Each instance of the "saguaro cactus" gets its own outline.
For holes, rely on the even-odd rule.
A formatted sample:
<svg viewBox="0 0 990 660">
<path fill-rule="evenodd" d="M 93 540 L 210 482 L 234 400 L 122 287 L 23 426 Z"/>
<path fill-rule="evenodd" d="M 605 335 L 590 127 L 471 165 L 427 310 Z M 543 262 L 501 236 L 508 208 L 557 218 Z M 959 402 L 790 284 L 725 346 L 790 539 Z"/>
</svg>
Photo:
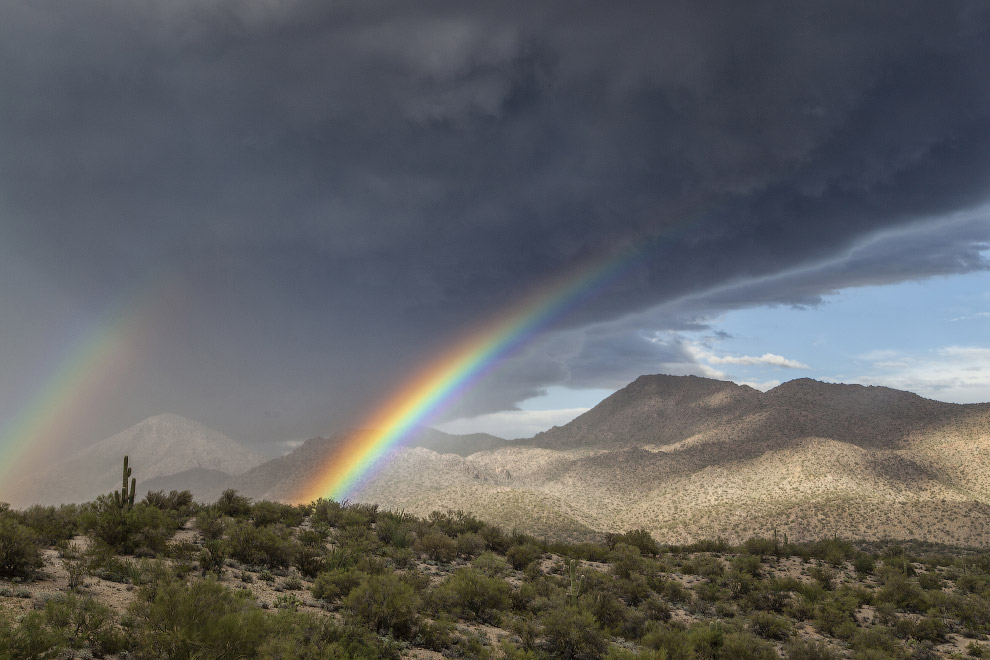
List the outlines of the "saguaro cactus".
<svg viewBox="0 0 990 660">
<path fill-rule="evenodd" d="M 114 500 L 117 506 L 122 510 L 128 510 L 132 508 L 134 504 L 136 487 L 136 478 L 131 478 L 129 490 L 128 488 L 128 479 L 131 475 L 132 470 L 128 465 L 128 456 L 125 455 L 123 463 L 122 480 L 122 487 L 120 491 L 114 491 Z"/>
</svg>

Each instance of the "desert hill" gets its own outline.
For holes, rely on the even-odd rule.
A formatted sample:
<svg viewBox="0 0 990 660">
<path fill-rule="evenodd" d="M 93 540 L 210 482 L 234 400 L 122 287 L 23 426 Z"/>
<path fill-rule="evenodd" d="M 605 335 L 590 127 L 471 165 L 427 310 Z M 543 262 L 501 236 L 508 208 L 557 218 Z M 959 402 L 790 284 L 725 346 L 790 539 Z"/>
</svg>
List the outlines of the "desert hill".
<svg viewBox="0 0 990 660">
<path fill-rule="evenodd" d="M 291 501 L 298 496 L 300 485 L 308 483 L 330 459 L 339 444 L 347 440 L 349 434 L 343 433 L 324 438 L 320 437 L 312 438 L 287 455 L 262 464 L 242 475 L 215 486 L 208 494 L 215 496 L 225 488 L 233 488 L 250 497 Z M 510 442 L 489 434 L 453 435 L 429 427 L 417 430 L 406 442 L 406 446 L 430 457 L 430 464 L 423 469 L 440 469 L 447 473 L 457 470 L 462 462 L 455 457 L 464 457 L 484 451 L 489 451 L 509 445 Z"/>
<path fill-rule="evenodd" d="M 777 529 L 795 539 L 841 536 L 864 538 L 910 538 L 985 546 L 990 540 L 990 404 L 952 405 L 887 388 L 823 383 L 807 379 L 793 380 L 765 393 L 743 386 L 702 377 L 643 376 L 568 424 L 511 445 L 462 457 L 436 454 L 420 448 L 400 450 L 356 498 L 422 514 L 439 507 L 470 509 L 484 518 L 537 533 L 546 532 L 577 537 L 641 527 L 672 543 L 717 535 L 736 540 Z"/>
<path fill-rule="evenodd" d="M 215 477 L 240 474 L 265 461 L 264 457 L 243 447 L 227 436 L 194 421 L 172 414 L 164 414 L 148 418 L 113 436 L 88 447 L 51 466 L 39 474 L 30 476 L 11 488 L 15 505 L 42 504 L 86 501 L 120 486 L 121 463 L 124 455 L 128 455 L 138 481 L 139 497 L 151 487 L 178 488 L 189 483 L 188 470 L 200 470 Z"/>
</svg>

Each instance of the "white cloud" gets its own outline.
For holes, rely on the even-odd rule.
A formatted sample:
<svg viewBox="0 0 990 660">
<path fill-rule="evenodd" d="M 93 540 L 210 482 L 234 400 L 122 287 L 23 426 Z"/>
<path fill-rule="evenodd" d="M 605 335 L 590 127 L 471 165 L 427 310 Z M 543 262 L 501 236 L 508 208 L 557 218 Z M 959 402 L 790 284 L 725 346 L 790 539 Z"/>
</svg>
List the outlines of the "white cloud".
<svg viewBox="0 0 990 660">
<path fill-rule="evenodd" d="M 566 424 L 589 409 L 589 407 L 549 410 L 526 410 L 504 411 L 467 418 L 460 418 L 432 426 L 447 433 L 462 434 L 483 432 L 507 439 L 528 438 L 551 427 Z"/>
<path fill-rule="evenodd" d="M 710 354 L 706 354 L 702 356 L 706 361 L 712 364 L 753 365 L 759 365 L 774 366 L 795 369 L 809 369 L 809 366 L 796 360 L 789 359 L 779 355 L 770 353 L 766 353 L 760 357 L 752 356 L 727 356 L 721 357 Z"/>
<path fill-rule="evenodd" d="M 961 316 L 950 319 L 949 318 L 950 322 L 955 322 L 959 321 L 972 320 L 986 318 L 990 318 L 990 312 L 980 312 L 974 314 Z"/>
<path fill-rule="evenodd" d="M 861 357 L 865 359 L 874 358 L 870 363 L 871 373 L 851 380 L 865 385 L 882 385 L 914 392 L 926 397 L 944 401 L 963 403 L 984 402 L 990 400 L 990 347 L 953 345 L 918 354 L 901 353 L 885 350 L 871 352 Z"/>
<path fill-rule="evenodd" d="M 770 380 L 761 382 L 749 381 L 738 381 L 738 385 L 746 385 L 761 391 L 767 391 L 781 384 L 781 381 L 777 380 Z"/>
</svg>

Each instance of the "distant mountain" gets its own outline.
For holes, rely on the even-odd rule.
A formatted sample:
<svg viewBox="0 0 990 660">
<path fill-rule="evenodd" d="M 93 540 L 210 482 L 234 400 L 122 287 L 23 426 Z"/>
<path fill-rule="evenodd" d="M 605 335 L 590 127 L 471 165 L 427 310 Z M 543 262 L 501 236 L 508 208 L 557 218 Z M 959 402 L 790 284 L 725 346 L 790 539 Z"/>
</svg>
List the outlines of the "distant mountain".
<svg viewBox="0 0 990 660">
<path fill-rule="evenodd" d="M 603 532 L 643 527 L 671 543 L 716 536 L 737 540 L 776 529 L 796 540 L 840 536 L 867 538 L 912 538 L 971 545 L 990 545 L 990 404 L 950 405 L 888 388 L 794 380 L 764 393 L 745 386 L 705 378 L 657 375 L 641 377 L 568 424 L 520 441 L 463 456 L 417 448 L 396 450 L 356 498 L 419 514 L 445 508 L 471 510 L 481 517 L 527 531 L 585 538 Z M 277 482 L 285 484 L 289 473 L 311 474 L 325 454 L 303 447 L 312 454 L 285 457 Z M 289 490 L 265 489 L 260 478 L 254 491 L 282 497 Z"/>
<path fill-rule="evenodd" d="M 234 475 L 242 473 L 263 462 L 265 458 L 243 447 L 225 435 L 191 420 L 172 414 L 164 414 L 149 418 L 111 437 L 96 443 L 14 486 L 15 504 L 75 502 L 89 500 L 100 494 L 120 488 L 122 459 L 128 454 L 140 496 L 148 490 L 148 484 L 171 483 L 164 478 L 191 470 L 207 470 L 215 480 L 219 474 Z"/>
<path fill-rule="evenodd" d="M 297 497 L 301 485 L 310 483 L 328 462 L 341 442 L 346 442 L 350 435 L 345 433 L 325 438 L 312 438 L 286 456 L 269 461 L 228 482 L 227 486 L 256 499 L 292 500 Z M 453 456 L 464 457 L 483 451 L 489 451 L 513 444 L 509 441 L 487 434 L 454 435 L 430 428 L 420 428 L 403 443 L 408 448 L 420 448 L 435 457 L 433 462 L 450 466 L 457 463 Z"/>
</svg>

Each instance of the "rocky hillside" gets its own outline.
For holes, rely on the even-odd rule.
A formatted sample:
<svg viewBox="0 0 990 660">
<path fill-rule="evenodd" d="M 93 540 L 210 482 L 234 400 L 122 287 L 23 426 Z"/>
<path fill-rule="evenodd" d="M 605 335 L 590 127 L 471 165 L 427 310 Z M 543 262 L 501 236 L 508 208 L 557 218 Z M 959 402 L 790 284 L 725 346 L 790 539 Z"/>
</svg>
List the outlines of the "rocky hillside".
<svg viewBox="0 0 990 660">
<path fill-rule="evenodd" d="M 764 393 L 736 384 L 695 377 L 644 376 L 565 426 L 542 433 L 525 442 L 464 457 L 440 456 L 421 449 L 400 451 L 358 497 L 423 514 L 437 507 L 469 509 L 486 519 L 538 533 L 546 532 L 578 538 L 642 527 L 671 543 L 716 536 L 737 540 L 776 529 L 798 540 L 839 536 L 858 538 L 910 538 L 986 546 L 990 539 L 990 404 L 946 404 L 888 388 L 823 383 L 801 378 Z"/>
<path fill-rule="evenodd" d="M 246 449 L 224 434 L 177 415 L 165 414 L 149 418 L 111 437 L 97 443 L 51 466 L 42 473 L 28 477 L 11 489 L 15 505 L 87 501 L 120 486 L 120 472 L 123 455 L 128 455 L 138 481 L 139 496 L 148 491 L 148 485 L 173 488 L 187 484 L 188 479 L 167 479 L 191 470 L 202 470 L 216 479 L 218 474 L 224 477 L 243 473 L 265 461 L 264 457 Z"/>
</svg>

